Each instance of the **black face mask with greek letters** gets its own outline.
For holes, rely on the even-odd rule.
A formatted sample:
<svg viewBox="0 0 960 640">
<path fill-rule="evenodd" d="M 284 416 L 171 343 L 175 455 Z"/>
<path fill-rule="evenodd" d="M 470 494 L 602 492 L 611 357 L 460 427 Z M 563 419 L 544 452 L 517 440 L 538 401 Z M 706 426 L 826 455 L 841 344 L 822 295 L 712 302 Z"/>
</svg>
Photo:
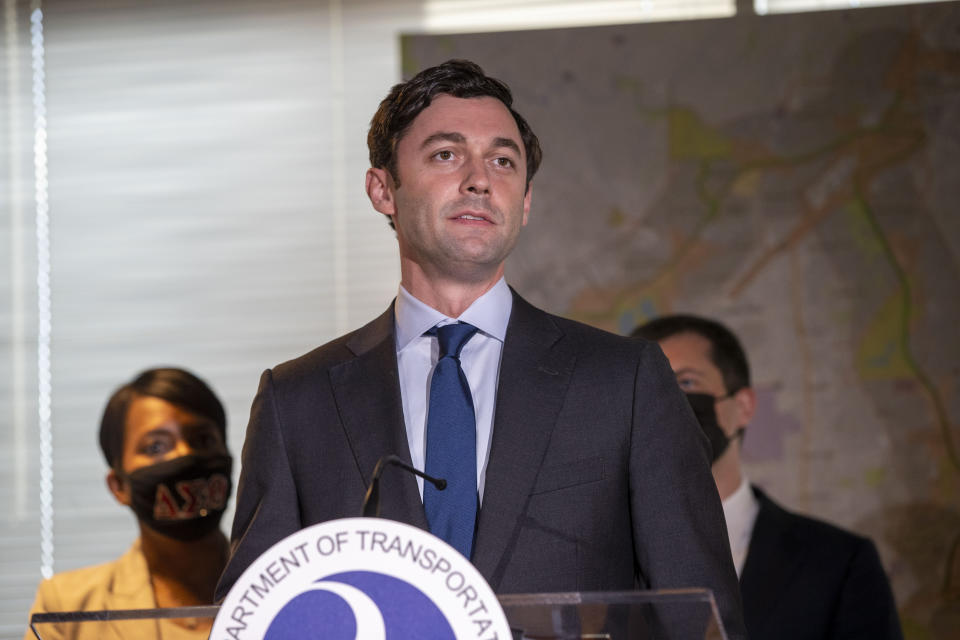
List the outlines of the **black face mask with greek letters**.
<svg viewBox="0 0 960 640">
<path fill-rule="evenodd" d="M 218 528 L 232 489 L 230 477 L 232 468 L 232 457 L 228 455 L 187 455 L 138 469 L 125 476 L 131 487 L 131 507 L 138 519 L 151 529 L 169 537 L 183 541 L 198 540 Z"/>
</svg>

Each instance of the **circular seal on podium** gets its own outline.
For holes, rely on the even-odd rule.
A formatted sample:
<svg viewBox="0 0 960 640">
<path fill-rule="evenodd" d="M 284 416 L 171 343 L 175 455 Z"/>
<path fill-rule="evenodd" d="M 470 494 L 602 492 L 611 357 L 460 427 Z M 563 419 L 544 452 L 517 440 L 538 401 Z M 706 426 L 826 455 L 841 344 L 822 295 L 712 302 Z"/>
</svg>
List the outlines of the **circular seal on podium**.
<svg viewBox="0 0 960 640">
<path fill-rule="evenodd" d="M 421 640 L 510 640 L 511 633 L 500 603 L 480 573 L 458 551 L 430 533 L 403 523 L 377 518 L 350 518 L 325 522 L 301 530 L 272 546 L 246 569 L 224 600 L 213 626 L 210 640 L 287 640 L 311 638 L 330 640 L 396 640 L 414 638 Z"/>
</svg>

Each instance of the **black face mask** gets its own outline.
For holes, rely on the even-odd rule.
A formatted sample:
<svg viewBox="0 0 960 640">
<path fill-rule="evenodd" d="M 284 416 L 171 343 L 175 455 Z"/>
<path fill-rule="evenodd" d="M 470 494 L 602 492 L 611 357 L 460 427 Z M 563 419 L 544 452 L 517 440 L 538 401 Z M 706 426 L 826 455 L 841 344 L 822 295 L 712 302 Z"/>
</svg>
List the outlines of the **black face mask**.
<svg viewBox="0 0 960 640">
<path fill-rule="evenodd" d="M 197 455 L 188 455 L 138 469 L 126 476 L 131 488 L 132 498 L 131 507 L 138 519 L 151 529 L 169 537 L 183 541 L 197 540 L 217 529 L 232 489 L 230 477 L 232 466 L 232 457 L 228 455 L 203 456 Z"/>
<path fill-rule="evenodd" d="M 733 439 L 742 437 L 745 428 L 739 428 L 731 439 L 729 438 L 720 426 L 717 418 L 715 404 L 718 400 L 729 398 L 732 394 L 718 398 L 710 394 L 702 393 L 685 393 L 687 398 L 700 425 L 710 443 L 712 450 L 711 464 L 715 462 L 726 450 Z"/>
</svg>

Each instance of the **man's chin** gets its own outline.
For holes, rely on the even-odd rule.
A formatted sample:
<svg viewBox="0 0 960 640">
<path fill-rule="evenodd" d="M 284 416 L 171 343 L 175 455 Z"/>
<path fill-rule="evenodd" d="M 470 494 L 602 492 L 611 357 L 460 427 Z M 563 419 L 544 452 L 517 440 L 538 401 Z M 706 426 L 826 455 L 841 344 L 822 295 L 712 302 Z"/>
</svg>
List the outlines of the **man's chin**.
<svg viewBox="0 0 960 640">
<path fill-rule="evenodd" d="M 478 284 L 499 279 L 503 272 L 504 263 L 514 243 L 507 245 L 501 241 L 491 242 L 489 238 L 473 238 L 453 240 L 448 238 L 446 242 L 429 250 L 422 250 L 418 252 L 407 251 L 407 259 L 418 264 L 425 274 L 447 280 L 452 280 L 469 284 Z"/>
<path fill-rule="evenodd" d="M 456 256 L 450 256 L 439 268 L 451 279 L 470 284 L 478 284 L 498 279 L 502 274 L 506 255 L 498 252 L 494 253 L 482 252 L 462 252 Z"/>
<path fill-rule="evenodd" d="M 448 256 L 479 265 L 502 265 L 511 252 L 516 243 L 516 239 L 507 239 L 500 237 L 493 238 L 489 237 L 469 237 L 461 239 L 448 248 Z"/>
</svg>

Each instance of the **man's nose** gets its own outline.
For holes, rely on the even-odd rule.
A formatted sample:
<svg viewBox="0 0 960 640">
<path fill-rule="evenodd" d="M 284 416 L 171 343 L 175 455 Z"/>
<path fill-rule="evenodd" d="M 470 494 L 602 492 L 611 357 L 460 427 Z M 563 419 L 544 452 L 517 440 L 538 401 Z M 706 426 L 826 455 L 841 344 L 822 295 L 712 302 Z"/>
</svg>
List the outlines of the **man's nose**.
<svg viewBox="0 0 960 640">
<path fill-rule="evenodd" d="M 461 188 L 462 192 L 480 195 L 487 195 L 490 191 L 490 182 L 488 172 L 488 168 L 483 158 L 477 157 L 471 157 L 464 165 L 465 169 L 465 173 Z"/>
</svg>

